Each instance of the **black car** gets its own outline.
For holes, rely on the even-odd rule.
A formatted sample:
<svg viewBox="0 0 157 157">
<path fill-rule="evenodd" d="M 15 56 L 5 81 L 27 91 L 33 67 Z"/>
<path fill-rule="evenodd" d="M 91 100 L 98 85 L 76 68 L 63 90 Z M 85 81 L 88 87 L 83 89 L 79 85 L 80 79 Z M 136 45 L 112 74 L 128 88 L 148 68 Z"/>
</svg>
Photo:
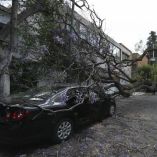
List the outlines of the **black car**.
<svg viewBox="0 0 157 157">
<path fill-rule="evenodd" d="M 19 98 L 15 98 L 7 101 L 0 102 L 0 143 L 4 143 L 8 144 L 13 143 L 17 144 L 24 143 L 29 143 L 37 139 L 42 139 L 46 138 L 55 140 L 56 142 L 60 142 L 69 138 L 75 129 L 81 125 L 90 121 L 101 119 L 107 116 L 110 116 L 114 114 L 116 110 L 116 106 L 115 101 L 110 98 L 102 97 L 95 91 L 86 87 L 68 87 L 57 90 L 51 92 L 47 91 L 37 93 L 33 92 L 33 94 L 27 94 L 27 93 Z"/>
</svg>

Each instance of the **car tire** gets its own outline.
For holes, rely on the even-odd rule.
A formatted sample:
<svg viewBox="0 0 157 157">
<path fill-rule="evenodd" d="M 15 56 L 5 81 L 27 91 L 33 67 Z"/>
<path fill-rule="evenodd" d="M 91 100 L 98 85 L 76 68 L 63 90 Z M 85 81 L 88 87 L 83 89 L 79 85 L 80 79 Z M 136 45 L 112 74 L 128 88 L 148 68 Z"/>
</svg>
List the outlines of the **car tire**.
<svg viewBox="0 0 157 157">
<path fill-rule="evenodd" d="M 55 126 L 54 128 L 53 135 L 53 140 L 58 143 L 63 142 L 61 141 L 65 141 L 69 139 L 73 132 L 73 127 L 74 129 L 73 125 L 73 121 L 71 119 L 65 118 L 63 119 L 58 121 Z"/>
<path fill-rule="evenodd" d="M 109 110 L 109 116 L 114 117 L 116 114 L 116 105 L 115 104 L 111 104 Z"/>
</svg>

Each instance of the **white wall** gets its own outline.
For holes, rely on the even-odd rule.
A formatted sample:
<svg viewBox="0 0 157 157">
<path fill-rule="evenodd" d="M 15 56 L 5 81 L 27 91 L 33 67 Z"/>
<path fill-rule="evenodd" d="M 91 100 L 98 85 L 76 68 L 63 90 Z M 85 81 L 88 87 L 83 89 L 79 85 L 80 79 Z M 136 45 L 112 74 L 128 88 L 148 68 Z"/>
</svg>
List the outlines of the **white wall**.
<svg viewBox="0 0 157 157">
<path fill-rule="evenodd" d="M 10 17 L 9 14 L 6 13 L 0 10 L 0 23 L 5 24 L 6 24 L 10 21 Z"/>
</svg>

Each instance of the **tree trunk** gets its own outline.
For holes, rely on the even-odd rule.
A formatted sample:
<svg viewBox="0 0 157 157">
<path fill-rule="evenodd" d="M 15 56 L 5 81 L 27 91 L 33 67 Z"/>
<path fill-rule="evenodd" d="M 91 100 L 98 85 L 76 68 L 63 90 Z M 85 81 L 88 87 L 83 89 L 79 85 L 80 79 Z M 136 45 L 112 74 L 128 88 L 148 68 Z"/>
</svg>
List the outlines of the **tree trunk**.
<svg viewBox="0 0 157 157">
<path fill-rule="evenodd" d="M 11 18 L 10 29 L 10 39 L 8 51 L 5 51 L 8 53 L 4 53 L 4 57 L 3 60 L 4 64 L 3 65 L 3 69 L 1 69 L 0 82 L 0 96 L 5 97 L 9 96 L 10 94 L 10 83 L 9 66 L 10 65 L 12 58 L 12 53 L 15 52 L 16 40 L 16 28 L 17 18 L 18 4 L 18 0 L 12 0 Z"/>
</svg>

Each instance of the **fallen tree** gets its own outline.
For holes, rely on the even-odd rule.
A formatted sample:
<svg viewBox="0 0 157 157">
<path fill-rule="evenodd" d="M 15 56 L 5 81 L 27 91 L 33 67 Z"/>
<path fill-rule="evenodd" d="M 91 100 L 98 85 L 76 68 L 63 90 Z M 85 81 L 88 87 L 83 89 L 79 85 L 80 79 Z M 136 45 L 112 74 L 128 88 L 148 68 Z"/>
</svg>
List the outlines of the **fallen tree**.
<svg viewBox="0 0 157 157">
<path fill-rule="evenodd" d="M 115 48 L 111 43 L 108 36 L 103 31 L 103 20 L 99 18 L 94 9 L 91 8 L 86 0 L 81 0 L 77 1 L 71 0 L 67 1 L 59 0 L 50 1 L 48 0 L 44 1 L 29 0 L 25 1 L 19 1 L 19 8 L 11 12 L 17 14 L 16 27 L 20 33 L 19 37 L 23 38 L 16 41 L 10 40 L 15 38 L 16 34 L 11 34 L 10 32 L 13 28 L 10 21 L 0 32 L 0 38 L 3 42 L 10 43 L 11 48 L 6 47 L 2 49 L 2 55 L 0 65 L 1 78 L 5 73 L 10 74 L 9 68 L 12 62 L 12 56 L 20 51 L 20 55 L 19 59 L 24 60 L 22 61 L 30 60 L 40 65 L 38 69 L 35 68 L 36 76 L 48 74 L 50 79 L 54 78 L 52 72 L 55 70 L 61 72 L 62 75 L 58 75 L 57 79 L 61 76 L 65 76 L 65 79 L 61 79 L 66 83 L 91 84 L 95 84 L 96 86 L 101 88 L 106 84 L 110 84 L 118 89 L 118 93 L 125 96 L 130 96 L 130 91 L 134 88 L 130 84 L 135 82 L 126 71 L 130 67 L 136 62 L 140 60 L 145 56 L 146 52 L 145 52 L 138 58 L 134 60 L 130 58 L 124 59 L 119 58 L 114 52 Z M 87 20 L 79 15 L 75 10 L 79 9 L 88 13 L 90 20 Z M 5 81 L 1 79 L 1 86 L 3 85 L 4 88 L 0 91 L 2 96 L 6 96 L 10 93 L 5 93 L 6 89 L 4 85 Z M 122 80 L 128 82 L 123 85 Z M 78 28 L 77 24 L 79 24 L 82 28 Z M 36 77 L 37 81 L 40 78 Z"/>
</svg>

